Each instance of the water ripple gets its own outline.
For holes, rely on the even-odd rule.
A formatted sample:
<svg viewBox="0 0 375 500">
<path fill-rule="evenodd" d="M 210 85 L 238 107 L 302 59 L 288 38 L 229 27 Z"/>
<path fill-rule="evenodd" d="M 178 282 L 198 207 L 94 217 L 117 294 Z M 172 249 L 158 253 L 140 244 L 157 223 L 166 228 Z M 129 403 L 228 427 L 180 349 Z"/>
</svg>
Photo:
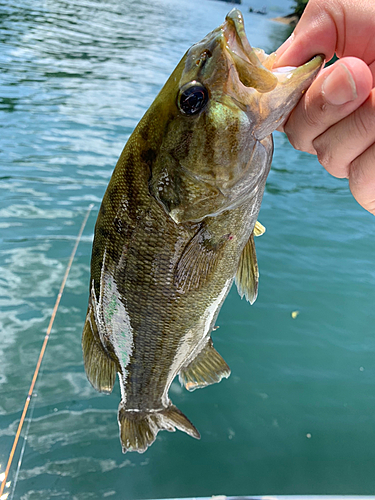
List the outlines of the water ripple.
<svg viewBox="0 0 375 500">
<path fill-rule="evenodd" d="M 372 333 L 375 276 L 373 257 L 375 229 L 372 218 L 356 206 L 344 181 L 330 178 L 312 157 L 292 150 L 283 134 L 275 135 L 276 152 L 260 215 L 268 232 L 256 242 L 261 277 L 258 300 L 251 309 L 232 289 L 219 317 L 220 330 L 215 343 L 232 368 L 232 377 L 218 386 L 189 395 L 175 382 L 171 389 L 173 401 L 198 425 L 204 439 L 197 443 L 181 433 L 160 433 L 157 443 L 143 456 L 121 456 L 116 415 L 119 396 L 118 384 L 110 397 L 98 395 L 87 382 L 82 364 L 81 335 L 87 306 L 90 256 L 95 217 L 115 163 L 128 137 L 185 51 L 223 20 L 229 5 L 212 0 L 94 0 L 2 0 L 0 18 L 0 360 L 0 460 L 2 472 L 66 266 L 88 203 L 96 203 L 80 243 L 59 308 L 36 389 L 35 410 L 15 497 L 24 500 L 55 498 L 71 500 L 113 498 L 118 499 L 211 496 L 213 492 L 338 493 L 374 491 L 373 417 L 375 404 L 371 391 L 375 346 Z M 246 1 L 243 9 L 250 43 L 273 50 L 285 39 L 286 28 L 268 20 L 274 7 L 279 15 L 286 12 L 288 2 L 273 0 L 268 17 L 249 14 Z M 295 320 L 290 317 L 293 310 L 301 311 Z"/>
</svg>

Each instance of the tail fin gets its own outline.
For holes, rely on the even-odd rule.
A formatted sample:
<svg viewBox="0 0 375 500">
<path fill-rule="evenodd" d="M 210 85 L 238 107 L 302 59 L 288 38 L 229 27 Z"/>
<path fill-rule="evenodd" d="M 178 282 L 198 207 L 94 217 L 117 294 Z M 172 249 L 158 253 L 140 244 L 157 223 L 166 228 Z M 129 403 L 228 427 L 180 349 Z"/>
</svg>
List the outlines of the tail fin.
<svg viewBox="0 0 375 500">
<path fill-rule="evenodd" d="M 143 454 L 151 444 L 155 441 L 157 434 L 160 430 L 174 431 L 178 429 L 185 432 L 196 439 L 200 439 L 200 434 L 191 422 L 187 418 L 184 414 L 173 405 L 163 410 L 152 412 L 136 411 L 126 410 L 120 402 L 118 417 L 123 454 L 129 451 L 136 451 Z"/>
</svg>

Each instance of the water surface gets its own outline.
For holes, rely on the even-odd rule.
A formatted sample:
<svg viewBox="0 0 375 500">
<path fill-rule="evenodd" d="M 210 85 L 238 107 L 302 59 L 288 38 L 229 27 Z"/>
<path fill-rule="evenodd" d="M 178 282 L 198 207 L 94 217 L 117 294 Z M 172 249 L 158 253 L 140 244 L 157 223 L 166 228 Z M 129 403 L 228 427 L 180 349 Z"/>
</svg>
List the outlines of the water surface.
<svg viewBox="0 0 375 500">
<path fill-rule="evenodd" d="M 370 494 L 375 492 L 374 293 L 374 219 L 351 198 L 346 181 L 331 178 L 313 157 L 293 150 L 283 134 L 275 134 L 276 151 L 259 218 L 268 231 L 256 241 L 261 275 L 259 298 L 252 308 L 232 289 L 219 316 L 220 329 L 214 334 L 215 345 L 232 369 L 231 377 L 217 385 L 189 394 L 174 381 L 170 398 L 191 419 L 203 435 L 199 442 L 180 432 L 159 434 L 156 443 L 143 455 L 121 453 L 116 415 L 120 395 L 118 385 L 111 396 L 98 395 L 87 382 L 83 368 L 80 340 L 87 305 L 90 255 L 94 222 L 111 173 L 126 140 L 185 51 L 224 20 L 229 4 L 212 0 L 106 0 L 23 0 L 0 3 L 0 360 L 0 475 L 4 470 L 43 339 L 71 250 L 88 205 L 94 203 L 57 315 L 36 390 L 35 407 L 19 475 L 15 484 L 17 462 L 23 442 L 22 438 L 10 474 L 8 492 L 18 499 L 139 499 L 195 496 L 269 494 Z M 288 36 L 288 28 L 269 19 L 288 12 L 289 2 L 273 0 L 250 3 L 255 9 L 268 5 L 269 16 L 250 15 L 247 2 L 243 7 L 248 36 L 253 45 L 272 51 Z"/>
</svg>

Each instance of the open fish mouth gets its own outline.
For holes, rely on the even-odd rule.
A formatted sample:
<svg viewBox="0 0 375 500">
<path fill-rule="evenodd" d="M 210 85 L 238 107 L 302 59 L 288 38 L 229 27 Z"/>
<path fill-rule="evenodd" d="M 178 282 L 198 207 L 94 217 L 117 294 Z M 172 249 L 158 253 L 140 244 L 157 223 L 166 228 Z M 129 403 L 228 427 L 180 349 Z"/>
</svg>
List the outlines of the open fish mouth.
<svg viewBox="0 0 375 500">
<path fill-rule="evenodd" d="M 317 55 L 300 67 L 280 67 L 272 69 L 276 58 L 276 52 L 268 55 L 261 49 L 251 47 L 245 32 L 243 14 L 237 9 L 233 9 L 227 14 L 225 22 L 222 26 L 222 30 L 226 41 L 226 49 L 230 56 L 237 71 L 240 82 L 246 87 L 251 87 L 262 93 L 272 92 L 278 84 L 284 84 L 291 83 L 291 80 L 299 82 L 309 78 L 309 76 L 319 70 L 324 61 L 324 56 Z"/>
</svg>

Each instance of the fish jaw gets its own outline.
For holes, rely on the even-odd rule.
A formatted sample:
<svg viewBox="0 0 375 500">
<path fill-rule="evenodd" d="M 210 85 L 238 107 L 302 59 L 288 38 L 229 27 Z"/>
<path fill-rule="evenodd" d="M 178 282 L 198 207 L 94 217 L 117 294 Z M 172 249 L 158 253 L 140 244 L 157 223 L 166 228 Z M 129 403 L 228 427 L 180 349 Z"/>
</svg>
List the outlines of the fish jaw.
<svg viewBox="0 0 375 500">
<path fill-rule="evenodd" d="M 257 206 L 263 191 L 272 156 L 272 140 L 269 136 L 281 125 L 316 76 L 323 62 L 323 58 L 318 56 L 299 68 L 273 69 L 275 54 L 267 55 L 261 50 L 252 48 L 246 37 L 243 18 L 239 10 L 233 9 L 227 16 L 225 22 L 189 49 L 174 71 L 140 124 L 140 128 L 147 132 L 148 140 L 147 149 L 153 153 L 149 184 L 151 194 L 175 223 L 198 222 L 207 217 L 212 217 L 252 199 Z M 200 107 L 189 111 L 184 105 L 189 102 L 190 90 Z"/>
<path fill-rule="evenodd" d="M 314 80 L 322 67 L 324 63 L 324 56 L 317 55 L 302 66 L 295 68 L 286 68 L 283 72 L 281 68 L 272 72 L 277 76 L 278 83 L 274 90 L 268 93 L 258 94 L 254 103 L 257 109 L 261 111 L 264 119 L 254 127 L 254 135 L 259 141 L 266 137 L 279 127 L 283 125 L 290 113 Z M 255 111 L 249 106 L 248 113 L 254 115 Z"/>
<path fill-rule="evenodd" d="M 324 59 L 318 55 L 300 68 L 273 69 L 275 54 L 267 55 L 261 50 L 252 48 L 246 37 L 243 17 L 239 10 L 233 9 L 227 16 L 225 22 L 192 47 L 186 54 L 182 72 L 174 77 L 180 92 L 190 85 L 202 85 L 207 91 L 207 103 L 200 112 L 191 116 L 176 115 L 173 139 L 165 138 L 162 152 L 167 152 L 168 158 L 173 157 L 183 172 L 181 177 L 189 177 L 185 184 L 199 186 L 198 190 L 175 194 L 173 198 L 180 201 L 179 205 L 172 204 L 163 196 L 164 185 L 157 176 L 154 164 L 155 193 L 175 222 L 179 223 L 187 220 L 199 221 L 205 216 L 213 216 L 239 204 L 253 195 L 265 181 L 272 153 L 272 141 L 265 139 L 281 125 L 318 73 Z M 176 147 L 176 144 L 187 144 L 188 137 L 189 148 Z M 164 169 L 168 161 L 164 158 L 160 163 Z M 184 158 L 179 152 L 185 149 Z M 170 173 L 163 178 L 171 178 Z"/>
<path fill-rule="evenodd" d="M 160 140 L 152 169 L 149 185 L 151 193 L 177 225 L 186 222 L 200 222 L 206 217 L 212 217 L 242 204 L 245 200 L 256 199 L 256 205 L 265 183 L 272 154 L 272 141 L 268 140 L 261 144 L 252 134 L 255 123 L 249 118 L 246 105 L 241 102 L 242 98 L 239 94 L 244 89 L 244 100 L 248 99 L 249 91 L 256 91 L 252 88 L 246 87 L 240 78 L 246 83 L 252 82 L 263 91 L 273 88 L 278 81 L 259 61 L 255 52 L 250 49 L 238 20 L 228 20 L 189 49 L 161 92 L 145 118 L 159 121 L 168 109 L 168 127 L 146 127 L 150 129 L 167 131 Z M 189 114 L 181 107 L 181 96 L 191 87 L 203 89 L 206 93 L 207 101 L 200 111 Z M 252 70 L 255 76 L 246 77 L 250 72 L 247 66 Z"/>
<path fill-rule="evenodd" d="M 227 92 L 233 99 L 246 113 L 253 125 L 253 135 L 258 140 L 262 140 L 284 123 L 289 114 L 316 77 L 324 62 L 324 56 L 318 54 L 300 67 L 273 68 L 277 53 L 267 55 L 263 50 L 251 47 L 245 34 L 243 17 L 238 9 L 233 9 L 227 16 L 222 28 L 227 42 L 225 49 L 227 57 L 232 59 L 235 71 L 231 71 L 228 81 Z"/>
<path fill-rule="evenodd" d="M 273 132 L 287 116 L 318 74 L 324 62 L 324 56 L 318 54 L 300 67 L 284 67 L 273 68 L 276 57 L 276 52 L 269 55 L 262 50 L 251 46 L 246 36 L 243 17 L 239 9 L 232 9 L 226 17 L 225 22 L 206 36 L 202 41 L 194 45 L 188 52 L 184 71 L 180 81 L 180 87 L 192 80 L 198 80 L 208 87 L 210 99 L 229 106 L 227 96 L 240 109 L 246 113 L 252 123 L 255 137 L 260 140 Z"/>
<path fill-rule="evenodd" d="M 278 80 L 276 76 L 266 67 L 262 63 L 258 57 L 256 51 L 251 46 L 246 36 L 243 17 L 240 11 L 234 8 L 227 16 L 222 28 L 226 43 L 225 49 L 230 57 L 233 61 L 240 81 L 245 87 L 254 89 L 262 93 L 271 91 L 277 86 Z"/>
</svg>

